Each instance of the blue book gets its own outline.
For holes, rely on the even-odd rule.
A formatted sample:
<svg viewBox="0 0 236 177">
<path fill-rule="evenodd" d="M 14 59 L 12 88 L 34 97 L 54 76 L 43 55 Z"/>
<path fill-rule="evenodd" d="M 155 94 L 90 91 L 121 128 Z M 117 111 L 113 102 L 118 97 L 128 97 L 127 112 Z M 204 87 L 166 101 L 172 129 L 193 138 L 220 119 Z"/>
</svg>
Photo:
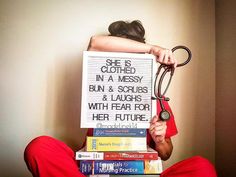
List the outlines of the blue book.
<svg viewBox="0 0 236 177">
<path fill-rule="evenodd" d="M 95 128 L 93 131 L 93 136 L 99 137 L 100 136 L 119 137 L 146 137 L 146 129 L 127 129 L 121 128 L 117 129 L 105 128 Z"/>
<path fill-rule="evenodd" d="M 162 167 L 162 163 L 160 159 L 158 160 L 145 160 L 125 161 L 108 161 L 104 160 L 86 161 L 80 161 L 80 171 L 85 175 L 107 174 L 124 175 L 129 175 L 148 174 L 159 174 L 163 171 Z"/>
</svg>

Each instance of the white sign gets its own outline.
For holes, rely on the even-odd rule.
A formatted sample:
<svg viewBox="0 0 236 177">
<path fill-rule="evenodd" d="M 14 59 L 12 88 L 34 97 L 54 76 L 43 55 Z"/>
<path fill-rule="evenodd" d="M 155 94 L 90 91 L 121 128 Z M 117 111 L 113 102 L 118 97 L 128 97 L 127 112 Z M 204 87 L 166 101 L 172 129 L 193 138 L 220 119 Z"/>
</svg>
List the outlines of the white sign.
<svg viewBox="0 0 236 177">
<path fill-rule="evenodd" d="M 81 111 L 81 128 L 149 128 L 149 122 L 152 116 L 152 102 L 151 98 L 152 94 L 152 84 L 154 56 L 149 54 L 120 53 L 110 52 L 103 52 L 85 51 L 83 54 L 83 79 Z"/>
</svg>

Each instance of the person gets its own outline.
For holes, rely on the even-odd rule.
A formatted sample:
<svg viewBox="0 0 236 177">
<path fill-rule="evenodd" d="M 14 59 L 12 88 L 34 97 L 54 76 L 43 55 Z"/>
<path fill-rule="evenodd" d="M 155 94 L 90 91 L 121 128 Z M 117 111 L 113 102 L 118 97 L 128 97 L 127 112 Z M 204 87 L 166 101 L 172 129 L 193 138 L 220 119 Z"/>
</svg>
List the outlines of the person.
<svg viewBox="0 0 236 177">
<path fill-rule="evenodd" d="M 84 175 L 79 171 L 74 152 L 64 143 L 54 138 L 47 136 L 41 136 L 32 140 L 27 146 L 24 153 L 25 162 L 28 168 L 34 177 L 83 177 Z M 176 66 L 177 62 L 172 53 L 171 50 L 155 45 L 149 44 L 145 42 L 145 30 L 140 21 L 135 20 L 131 22 L 123 21 L 118 21 L 111 23 L 108 29 L 110 33 L 109 35 L 91 37 L 87 50 L 92 51 L 126 52 L 137 53 L 148 53 L 152 54 L 156 57 L 156 61 L 159 63 Z M 158 118 L 158 114 L 151 119 L 149 128 L 147 132 L 147 145 L 157 150 L 162 160 L 167 160 L 171 156 L 173 148 L 171 137 L 178 133 L 173 114 L 170 107 L 167 102 L 163 102 L 165 107 L 171 114 L 169 121 L 163 121 Z M 166 170 L 161 175 L 161 177 L 188 177 L 192 176 L 211 177 L 215 177 L 216 175 L 213 167 L 209 161 L 199 156 L 196 156 L 178 163 Z M 87 136 L 91 136 L 93 132 L 93 129 L 88 129 Z M 160 110 L 160 106 L 157 102 L 157 110 Z"/>
<path fill-rule="evenodd" d="M 105 51 L 120 52 L 143 53 L 150 53 L 156 56 L 156 61 L 160 63 L 177 66 L 177 62 L 173 56 L 172 51 L 162 47 L 145 43 L 145 30 L 140 21 L 135 20 L 129 23 L 124 21 L 117 21 L 112 23 L 108 28 L 110 35 L 102 36 L 95 36 L 91 37 L 89 45 L 87 50 L 94 51 Z M 177 131 L 173 117 L 167 122 L 168 126 L 167 126 L 165 121 L 159 121 L 157 116 L 152 119 L 149 131 L 151 133 L 147 135 L 147 141 L 148 145 L 154 148 L 159 152 L 159 156 L 164 160 L 167 160 L 170 156 L 173 148 L 170 136 L 176 135 Z M 92 132 L 88 131 L 88 136 L 92 136 Z M 169 107 L 169 106 L 165 101 L 165 107 Z M 158 105 L 158 110 L 160 110 L 160 105 Z"/>
</svg>

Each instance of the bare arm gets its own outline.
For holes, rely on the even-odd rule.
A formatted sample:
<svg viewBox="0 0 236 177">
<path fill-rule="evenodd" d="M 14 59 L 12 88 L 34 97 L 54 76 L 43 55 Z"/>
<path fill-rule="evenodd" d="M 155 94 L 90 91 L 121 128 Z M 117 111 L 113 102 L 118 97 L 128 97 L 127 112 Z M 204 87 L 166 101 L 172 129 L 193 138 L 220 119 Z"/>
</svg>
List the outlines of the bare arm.
<svg viewBox="0 0 236 177">
<path fill-rule="evenodd" d="M 152 54 L 156 56 L 156 61 L 160 63 L 169 64 L 174 64 L 175 67 L 177 64 L 177 62 L 174 58 L 172 53 L 171 50 L 166 49 L 156 45 L 153 45 L 145 43 L 138 42 L 130 39 L 120 37 L 110 36 L 95 36 L 91 37 L 90 42 L 88 48 L 89 51 L 94 51 L 115 52 L 120 52 L 141 53 L 148 53 Z"/>
<path fill-rule="evenodd" d="M 160 156 L 162 160 L 166 160 L 169 159 L 170 155 L 171 156 L 173 148 L 172 142 L 170 138 L 165 138 L 165 140 L 161 143 L 156 144 L 155 150 L 158 151 L 159 155 Z"/>
<path fill-rule="evenodd" d="M 125 38 L 110 36 L 93 36 L 92 38 L 91 36 L 90 43 L 88 49 L 88 50 L 95 51 L 103 51 L 122 52 L 145 53 L 149 53 L 151 49 L 152 46 L 151 45 L 139 42 Z"/>
<path fill-rule="evenodd" d="M 151 136 L 155 143 L 155 148 L 158 152 L 162 160 L 167 160 L 171 155 L 173 148 L 172 142 L 170 138 L 165 138 L 166 130 L 167 126 L 165 121 L 162 121 L 156 116 L 155 115 L 151 121 L 149 131 Z"/>
</svg>

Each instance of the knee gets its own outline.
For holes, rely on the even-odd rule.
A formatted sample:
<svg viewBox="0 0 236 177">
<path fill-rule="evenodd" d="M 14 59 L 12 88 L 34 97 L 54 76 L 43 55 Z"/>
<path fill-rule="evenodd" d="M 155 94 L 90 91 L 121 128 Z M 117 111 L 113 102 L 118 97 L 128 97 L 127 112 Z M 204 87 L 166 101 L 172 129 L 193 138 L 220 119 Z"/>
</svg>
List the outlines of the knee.
<svg viewBox="0 0 236 177">
<path fill-rule="evenodd" d="M 42 152 L 42 150 L 49 141 L 52 138 L 48 136 L 40 136 L 36 138 L 31 141 L 26 147 L 24 152 L 24 156 L 25 160 L 34 158 L 35 157 L 41 154 Z"/>
<path fill-rule="evenodd" d="M 191 157 L 193 158 L 193 162 L 197 165 L 199 169 L 206 174 L 207 174 L 206 176 L 216 177 L 217 175 L 216 176 L 216 171 L 214 165 L 207 159 L 200 156 L 193 156 L 195 157 Z"/>
<path fill-rule="evenodd" d="M 217 177 L 215 169 L 211 162 L 204 158 L 200 156 L 194 156 L 192 157 L 179 162 L 166 170 L 162 173 L 161 177 L 174 176 L 189 176 L 205 177 Z"/>
<path fill-rule="evenodd" d="M 201 164 L 202 167 L 207 166 L 212 166 L 212 165 L 209 160 L 200 156 L 195 156 L 190 159 L 192 159 L 194 163 L 199 164 Z"/>
</svg>

